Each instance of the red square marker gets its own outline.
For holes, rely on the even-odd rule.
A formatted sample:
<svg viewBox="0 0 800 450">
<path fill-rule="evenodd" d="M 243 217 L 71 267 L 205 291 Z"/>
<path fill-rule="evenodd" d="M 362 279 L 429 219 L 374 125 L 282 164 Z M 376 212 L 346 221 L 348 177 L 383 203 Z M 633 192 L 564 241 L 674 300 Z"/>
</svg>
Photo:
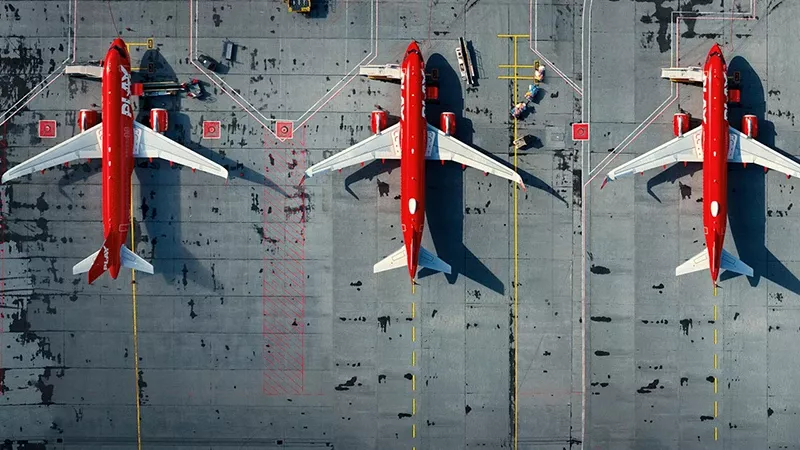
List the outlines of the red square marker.
<svg viewBox="0 0 800 450">
<path fill-rule="evenodd" d="M 221 121 L 203 121 L 203 139 L 221 139 Z"/>
<path fill-rule="evenodd" d="M 40 120 L 39 123 L 38 132 L 39 138 L 56 138 L 56 132 L 57 126 L 55 120 Z"/>
<path fill-rule="evenodd" d="M 573 141 L 589 141 L 589 123 L 572 123 L 572 137 Z"/>
<path fill-rule="evenodd" d="M 279 139 L 284 140 L 293 138 L 293 121 L 277 121 L 275 131 L 276 129 L 276 135 Z"/>
</svg>

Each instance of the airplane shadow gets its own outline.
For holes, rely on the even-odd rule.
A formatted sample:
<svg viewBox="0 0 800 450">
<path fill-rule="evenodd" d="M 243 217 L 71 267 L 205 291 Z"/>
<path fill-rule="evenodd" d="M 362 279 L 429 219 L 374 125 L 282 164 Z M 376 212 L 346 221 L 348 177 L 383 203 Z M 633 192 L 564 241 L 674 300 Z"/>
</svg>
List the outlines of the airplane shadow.
<svg viewBox="0 0 800 450">
<path fill-rule="evenodd" d="M 647 183 L 647 192 L 657 201 L 661 203 L 660 199 L 656 194 L 653 189 L 660 185 L 668 182 L 674 185 L 677 180 L 681 193 L 682 200 L 691 198 L 692 192 L 691 187 L 681 183 L 679 179 L 687 175 L 693 177 L 695 173 L 702 169 L 702 164 L 698 163 L 689 163 L 686 165 L 678 163 L 671 166 L 649 179 Z"/>
<path fill-rule="evenodd" d="M 800 281 L 766 246 L 766 175 L 762 167 L 750 165 L 746 168 L 738 164 L 731 164 L 729 168 L 728 187 L 729 193 L 728 213 L 730 230 L 741 260 L 753 268 L 754 276 L 748 279 L 751 286 L 756 287 L 762 277 L 794 293 L 800 294 Z M 775 128 L 772 122 L 766 120 L 766 105 L 764 88 L 754 69 L 744 58 L 737 56 L 729 62 L 729 75 L 738 70 L 741 77 L 741 106 L 729 108 L 729 121 L 733 127 L 739 129 L 742 116 L 747 113 L 757 115 L 759 126 L 758 141 L 785 154 L 782 150 L 775 147 Z M 720 275 L 721 280 L 733 278 L 740 275 L 734 273 L 726 272 Z"/>
</svg>

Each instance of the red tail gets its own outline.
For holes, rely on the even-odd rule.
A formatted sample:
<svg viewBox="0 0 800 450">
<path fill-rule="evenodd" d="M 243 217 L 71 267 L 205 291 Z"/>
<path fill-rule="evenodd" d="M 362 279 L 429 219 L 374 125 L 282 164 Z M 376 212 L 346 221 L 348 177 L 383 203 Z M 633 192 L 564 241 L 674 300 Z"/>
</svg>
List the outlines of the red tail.
<svg viewBox="0 0 800 450">
<path fill-rule="evenodd" d="M 88 273 L 88 282 L 91 283 L 109 269 L 116 268 L 116 270 L 112 270 L 112 277 L 115 278 L 118 272 L 120 247 L 119 238 L 120 234 L 112 232 L 107 237 L 97 255 L 93 264 Z"/>
</svg>

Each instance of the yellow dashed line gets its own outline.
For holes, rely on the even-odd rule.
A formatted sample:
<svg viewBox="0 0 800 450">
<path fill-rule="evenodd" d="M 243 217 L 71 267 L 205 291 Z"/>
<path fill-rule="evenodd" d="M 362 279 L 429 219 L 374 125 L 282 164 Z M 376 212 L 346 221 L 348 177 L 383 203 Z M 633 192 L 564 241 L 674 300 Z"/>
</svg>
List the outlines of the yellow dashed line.
<svg viewBox="0 0 800 450">
<path fill-rule="evenodd" d="M 412 367 L 416 366 L 416 352 L 414 351 L 412 351 L 412 358 L 411 363 Z"/>
<path fill-rule="evenodd" d="M 714 330 L 714 344 L 716 345 L 718 341 L 718 335 L 716 327 Z"/>
<path fill-rule="evenodd" d="M 415 342 L 416 340 L 416 330 L 415 326 L 412 326 L 412 342 Z"/>
<path fill-rule="evenodd" d="M 415 302 L 412 302 L 411 305 L 411 318 L 414 319 L 415 317 Z"/>
<path fill-rule="evenodd" d="M 718 368 L 718 358 L 716 353 L 714 353 L 714 362 L 713 366 L 715 370 L 716 369 Z"/>
<path fill-rule="evenodd" d="M 716 394 L 718 391 L 718 381 L 717 377 L 714 377 L 714 393 Z"/>
<path fill-rule="evenodd" d="M 132 289 L 132 313 L 133 343 L 135 382 L 136 415 L 137 435 L 137 449 L 142 450 L 141 427 L 141 407 L 139 395 L 139 364 L 138 341 L 137 309 L 136 290 L 136 283 L 135 270 L 131 269 L 132 279 L 131 285 Z M 131 180 L 131 197 L 130 218 L 131 251 L 135 252 L 134 228 L 133 213 L 133 184 Z"/>
<path fill-rule="evenodd" d="M 416 399 L 414 398 L 412 398 L 412 415 L 416 415 Z"/>
<path fill-rule="evenodd" d="M 412 424 L 412 438 L 416 438 L 416 424 Z"/>
<path fill-rule="evenodd" d="M 716 401 L 714 401 L 714 417 L 718 417 L 718 402 Z"/>
<path fill-rule="evenodd" d="M 713 320 L 716 321 L 717 319 L 717 305 L 714 305 L 713 308 Z"/>
<path fill-rule="evenodd" d="M 715 425 L 714 430 L 714 440 L 717 441 L 718 439 L 718 429 Z"/>
<path fill-rule="evenodd" d="M 415 375 L 412 375 L 412 391 L 415 391 L 416 389 L 416 379 Z"/>
</svg>

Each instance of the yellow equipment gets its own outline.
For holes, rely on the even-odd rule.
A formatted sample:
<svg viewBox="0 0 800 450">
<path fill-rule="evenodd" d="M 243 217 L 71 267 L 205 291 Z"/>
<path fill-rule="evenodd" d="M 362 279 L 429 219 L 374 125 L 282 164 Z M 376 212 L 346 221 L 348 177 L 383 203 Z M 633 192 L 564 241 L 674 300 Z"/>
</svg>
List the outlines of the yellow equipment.
<svg viewBox="0 0 800 450">
<path fill-rule="evenodd" d="M 289 13 L 290 12 L 309 13 L 311 10 L 311 0 L 283 0 L 288 6 Z"/>
</svg>

